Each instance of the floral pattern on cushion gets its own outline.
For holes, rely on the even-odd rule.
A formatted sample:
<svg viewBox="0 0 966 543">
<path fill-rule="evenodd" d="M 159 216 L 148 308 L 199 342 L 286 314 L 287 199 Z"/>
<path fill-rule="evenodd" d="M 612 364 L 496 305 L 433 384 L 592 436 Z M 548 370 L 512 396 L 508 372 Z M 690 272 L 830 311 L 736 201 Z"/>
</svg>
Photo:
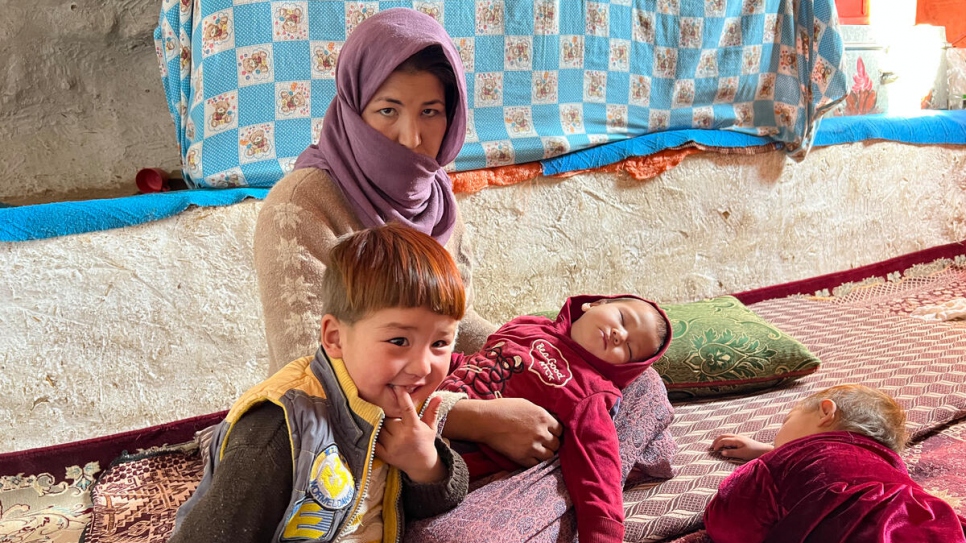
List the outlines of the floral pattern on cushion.
<svg viewBox="0 0 966 543">
<path fill-rule="evenodd" d="M 820 364 L 819 359 L 800 342 L 765 320 L 732 296 L 722 296 L 708 300 L 663 306 L 673 326 L 672 341 L 667 353 L 652 366 L 662 376 L 671 399 L 675 401 L 726 394 L 752 392 L 787 383 L 816 371 Z"/>
</svg>

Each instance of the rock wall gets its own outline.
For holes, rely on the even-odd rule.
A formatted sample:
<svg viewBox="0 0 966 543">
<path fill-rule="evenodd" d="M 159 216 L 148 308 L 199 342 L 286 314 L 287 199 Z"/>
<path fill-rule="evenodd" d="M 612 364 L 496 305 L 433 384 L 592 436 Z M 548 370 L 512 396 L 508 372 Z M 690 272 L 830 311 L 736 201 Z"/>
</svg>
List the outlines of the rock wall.
<svg viewBox="0 0 966 543">
<path fill-rule="evenodd" d="M 160 167 L 170 171 L 181 168 L 173 122 L 166 106 L 152 35 L 160 13 L 160 0 L 0 0 L 0 74 L 0 172 L 0 202 L 19 204 L 74 198 L 135 194 L 134 176 L 141 167 Z"/>
</svg>

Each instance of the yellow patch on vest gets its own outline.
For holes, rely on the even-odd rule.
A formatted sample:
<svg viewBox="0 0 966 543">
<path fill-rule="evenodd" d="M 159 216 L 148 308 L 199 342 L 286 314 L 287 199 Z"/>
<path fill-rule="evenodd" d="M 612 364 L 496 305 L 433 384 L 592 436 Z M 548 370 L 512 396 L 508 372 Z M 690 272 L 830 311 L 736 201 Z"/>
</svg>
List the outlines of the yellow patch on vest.
<svg viewBox="0 0 966 543">
<path fill-rule="evenodd" d="M 311 469 L 308 493 L 323 507 L 332 510 L 342 509 L 350 503 L 354 493 L 354 480 L 351 473 L 343 461 L 335 445 L 330 445 L 315 458 Z"/>
<path fill-rule="evenodd" d="M 297 504 L 292 515 L 288 520 L 281 536 L 282 541 L 313 539 L 318 539 L 327 535 L 332 528 L 333 520 L 333 512 L 324 509 L 310 497 L 305 497 Z"/>
</svg>

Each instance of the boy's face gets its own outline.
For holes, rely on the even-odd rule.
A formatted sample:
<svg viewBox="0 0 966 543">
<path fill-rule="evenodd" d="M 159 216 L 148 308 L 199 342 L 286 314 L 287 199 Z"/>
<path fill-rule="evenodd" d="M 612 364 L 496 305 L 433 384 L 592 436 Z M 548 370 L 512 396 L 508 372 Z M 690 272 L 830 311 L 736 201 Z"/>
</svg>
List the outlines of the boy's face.
<svg viewBox="0 0 966 543">
<path fill-rule="evenodd" d="M 456 319 L 435 313 L 426 308 L 386 308 L 371 313 L 354 324 L 342 323 L 329 314 L 323 318 L 322 344 L 330 356 L 342 359 L 362 399 L 382 408 L 388 418 L 399 418 L 403 412 L 398 397 L 407 393 L 417 407 L 437 388 L 449 369 L 458 323 Z"/>
<path fill-rule="evenodd" d="M 800 407 L 795 407 L 788 414 L 785 419 L 774 440 L 775 447 L 778 447 L 796 439 L 827 431 L 831 428 L 822 427 L 823 415 L 821 408 L 807 409 Z"/>
<path fill-rule="evenodd" d="M 582 308 L 584 312 L 571 326 L 571 338 L 592 354 L 610 364 L 622 364 L 632 361 L 646 360 L 656 352 L 662 344 L 657 333 L 656 323 L 660 317 L 656 309 L 648 303 L 638 300 L 626 300 L 616 301 L 600 300 L 592 303 L 586 303 Z"/>
</svg>

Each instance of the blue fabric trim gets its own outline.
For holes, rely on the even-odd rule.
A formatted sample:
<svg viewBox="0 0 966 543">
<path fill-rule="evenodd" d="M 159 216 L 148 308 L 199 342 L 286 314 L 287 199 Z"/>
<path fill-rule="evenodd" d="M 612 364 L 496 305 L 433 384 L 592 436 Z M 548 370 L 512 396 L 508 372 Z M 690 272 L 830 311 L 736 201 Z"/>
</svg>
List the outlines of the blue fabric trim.
<svg viewBox="0 0 966 543">
<path fill-rule="evenodd" d="M 775 142 L 770 138 L 751 135 L 732 131 L 687 129 L 650 133 L 627 140 L 603 145 L 542 161 L 543 175 L 553 175 L 579 170 L 593 169 L 615 163 L 633 156 L 647 156 L 668 149 L 692 143 L 721 148 L 732 148 L 764 145 Z"/>
<path fill-rule="evenodd" d="M 191 206 L 209 207 L 235 204 L 247 198 L 264 199 L 270 189 L 242 188 L 227 189 L 192 190 L 146 194 L 120 198 L 65 202 L 0 208 L 0 242 L 26 241 L 124 227 L 162 219 L 178 214 Z"/>
<path fill-rule="evenodd" d="M 877 115 L 838 117 L 826 117 L 821 120 L 814 141 L 814 146 L 826 146 L 870 140 L 883 140 L 914 144 L 937 144 L 966 145 L 966 110 L 947 111 L 923 110 L 914 114 L 903 116 Z M 612 164 L 633 156 L 645 156 L 690 143 L 695 143 L 711 147 L 732 148 L 763 145 L 774 141 L 769 138 L 725 130 L 674 130 L 648 134 L 623 141 L 611 143 L 542 161 L 543 175 L 553 175 L 578 170 L 592 169 Z"/>
<path fill-rule="evenodd" d="M 210 207 L 234 204 L 248 198 L 264 199 L 269 188 L 230 188 L 226 189 L 203 189 L 139 195 L 122 198 L 7 207 L 0 203 L 0 242 L 25 241 L 130 226 L 170 217 L 192 206 Z M 822 120 L 814 140 L 814 146 L 827 146 L 869 140 L 884 140 L 915 144 L 931 144 L 966 145 L 966 111 L 925 111 L 906 116 L 875 115 L 851 117 L 829 117 Z M 542 161 L 544 175 L 549 175 L 605 166 L 632 156 L 644 156 L 693 142 L 710 147 L 735 148 L 773 143 L 773 139 L 725 130 L 701 130 L 690 129 L 653 133 L 627 140 L 603 145 Z"/>
<path fill-rule="evenodd" d="M 933 110 L 923 110 L 914 114 L 903 116 L 877 115 L 822 118 L 814 142 L 814 146 L 827 146 L 869 140 L 884 140 L 915 144 L 943 144 L 966 145 L 966 110 L 945 111 Z"/>
</svg>

